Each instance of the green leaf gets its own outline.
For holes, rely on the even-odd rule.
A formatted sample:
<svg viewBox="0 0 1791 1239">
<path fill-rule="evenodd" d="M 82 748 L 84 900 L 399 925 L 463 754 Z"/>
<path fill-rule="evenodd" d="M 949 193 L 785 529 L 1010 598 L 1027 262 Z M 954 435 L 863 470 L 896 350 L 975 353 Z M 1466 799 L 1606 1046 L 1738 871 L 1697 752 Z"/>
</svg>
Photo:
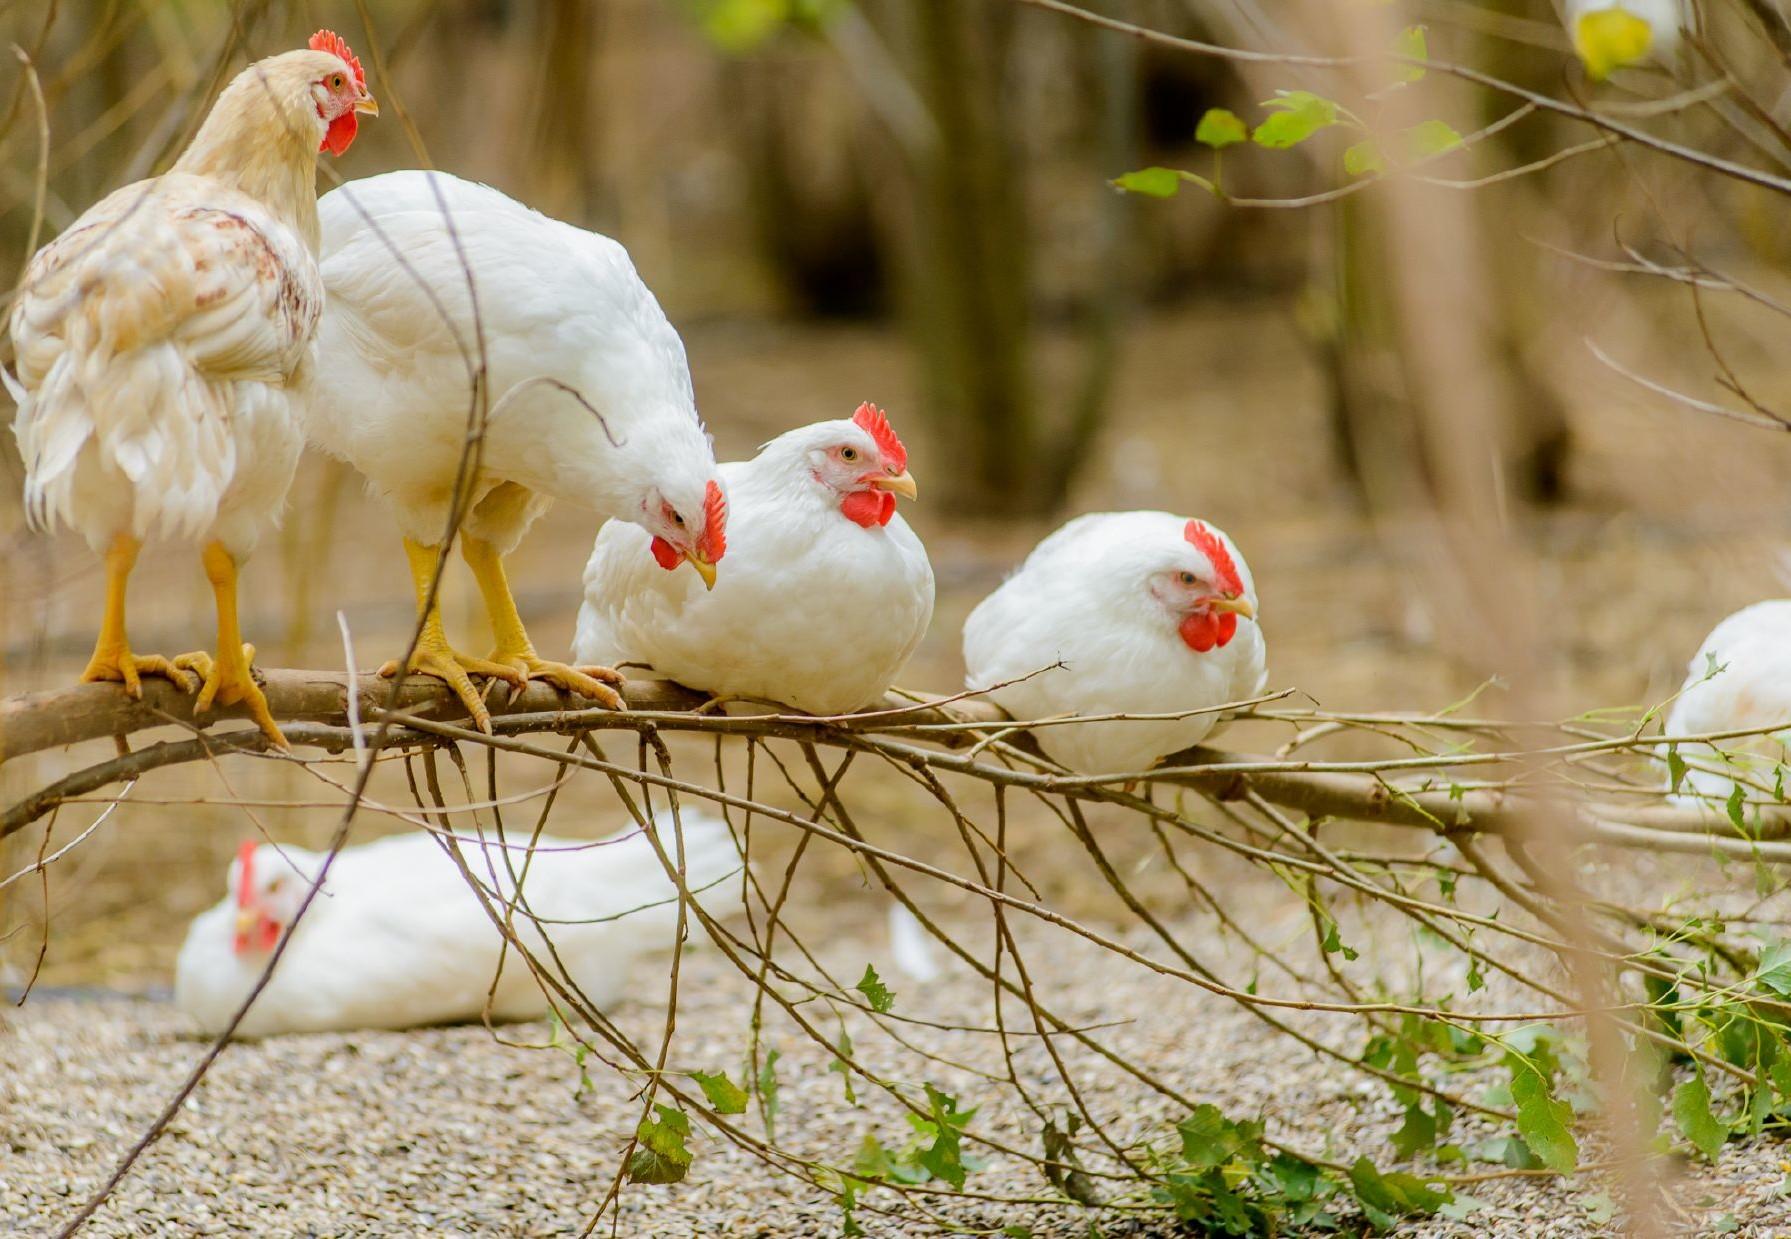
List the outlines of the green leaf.
<svg viewBox="0 0 1791 1239">
<path fill-rule="evenodd" d="M 1071 1138 L 1079 1120 L 1072 1115 L 1069 1134 L 1061 1130 L 1048 1117 L 1041 1134 L 1046 1161 L 1043 1169 L 1047 1179 L 1067 1197 L 1085 1206 L 1098 1206 L 1102 1201 L 1092 1179 L 1086 1172 Z"/>
<path fill-rule="evenodd" d="M 1469 993 L 1477 992 L 1485 987 L 1484 977 L 1479 967 L 1479 961 L 1477 957 L 1470 957 L 1470 965 L 1465 978 Z"/>
<path fill-rule="evenodd" d="M 1609 1194 L 1600 1192 L 1586 1195 L 1580 1198 L 1580 1203 L 1587 1212 L 1588 1220 L 1597 1226 L 1603 1227 L 1611 1221 L 1616 1212 L 1616 1203 Z"/>
<path fill-rule="evenodd" d="M 852 1078 L 853 1070 L 846 1060 L 852 1055 L 853 1047 L 849 1034 L 842 1028 L 838 1045 L 839 1056 L 830 1064 L 827 1071 L 841 1075 L 844 1095 L 848 1104 L 856 1106 L 857 1102 Z"/>
<path fill-rule="evenodd" d="M 1123 174 L 1109 182 L 1122 191 L 1163 199 L 1177 196 L 1185 174 L 1175 169 L 1158 166 L 1153 166 Z"/>
<path fill-rule="evenodd" d="M 779 1109 L 779 1086 L 776 1070 L 776 1063 L 781 1053 L 775 1049 L 770 1049 L 756 1079 L 762 1117 L 768 1136 L 775 1141 L 775 1123 Z"/>
<path fill-rule="evenodd" d="M 874 1011 L 878 1013 L 888 1013 L 893 1006 L 894 994 L 885 987 L 872 965 L 867 964 L 863 977 L 853 987 L 865 997 Z"/>
<path fill-rule="evenodd" d="M 1410 156 L 1415 160 L 1437 155 L 1460 146 L 1462 142 L 1461 135 L 1443 120 L 1432 119 L 1421 122 L 1405 131 L 1405 139 Z"/>
<path fill-rule="evenodd" d="M 932 1136 L 932 1143 L 915 1154 L 915 1162 L 934 1176 L 962 1190 L 970 1166 L 962 1157 L 959 1129 L 968 1124 L 976 1110 L 960 1111 L 956 1097 L 940 1092 L 929 1083 L 925 1087 L 932 1120 L 917 1120 L 911 1115 L 910 1120 L 922 1134 Z"/>
<path fill-rule="evenodd" d="M 1695 1075 L 1678 1086 L 1674 1093 L 1672 1107 L 1675 1120 L 1681 1133 L 1711 1161 L 1716 1160 L 1727 1138 L 1729 1128 L 1712 1113 L 1708 1088 L 1701 1075 Z"/>
<path fill-rule="evenodd" d="M 1328 954 L 1341 952 L 1346 960 L 1352 962 L 1359 958 L 1359 952 L 1343 943 L 1340 938 L 1337 923 L 1333 920 L 1326 918 L 1326 931 L 1322 944 L 1323 951 Z"/>
<path fill-rule="evenodd" d="M 1670 793 L 1678 794 L 1688 768 L 1679 753 L 1677 744 L 1669 744 L 1666 757 L 1670 778 Z"/>
<path fill-rule="evenodd" d="M 1577 1165 L 1578 1146 L 1571 1129 L 1572 1112 L 1569 1106 L 1552 1095 L 1547 1081 L 1531 1062 L 1515 1054 L 1507 1055 L 1506 1064 L 1511 1072 L 1511 1092 L 1518 1111 L 1518 1129 L 1526 1145 L 1544 1165 L 1560 1173 L 1571 1173 Z"/>
<path fill-rule="evenodd" d="M 1401 1172 L 1380 1172 L 1367 1157 L 1361 1157 L 1350 1168 L 1349 1177 L 1356 1196 L 1372 1224 L 1378 1229 L 1390 1229 L 1399 1216 L 1416 1213 L 1427 1215 L 1434 1213 L 1452 1197 L 1449 1191 L 1432 1188 L 1416 1176 Z"/>
<path fill-rule="evenodd" d="M 1340 110 L 1335 102 L 1307 91 L 1279 91 L 1277 98 L 1263 102 L 1263 106 L 1274 111 L 1256 129 L 1252 137 L 1257 145 L 1272 149 L 1286 149 L 1300 144 L 1316 133 L 1337 123 Z"/>
<path fill-rule="evenodd" d="M 1356 176 L 1386 173 L 1387 164 L 1375 139 L 1369 138 L 1349 146 L 1344 153 L 1344 168 L 1349 175 Z M 1452 786 L 1451 797 L 1455 798 L 1456 787 Z"/>
<path fill-rule="evenodd" d="M 693 1159 L 683 1142 L 689 1131 L 688 1119 L 681 1111 L 655 1103 L 655 1118 L 642 1118 L 637 1130 L 637 1143 L 629 1161 L 627 1176 L 632 1182 L 652 1184 L 669 1184 L 682 1181 Z"/>
<path fill-rule="evenodd" d="M 1393 52 L 1396 56 L 1416 60 L 1428 60 L 1425 26 L 1415 25 L 1405 28 L 1396 38 L 1393 45 Z M 1426 70 L 1422 65 L 1403 65 L 1398 68 L 1397 79 L 1403 82 L 1417 82 L 1425 76 Z"/>
<path fill-rule="evenodd" d="M 1249 1133 L 1231 1121 L 1213 1104 L 1200 1104 L 1190 1116 L 1176 1125 L 1182 1141 L 1184 1159 L 1192 1166 L 1203 1169 L 1218 1167 L 1229 1161 L 1246 1142 Z"/>
<path fill-rule="evenodd" d="M 1782 997 L 1791 997 L 1791 939 L 1782 939 L 1763 949 L 1754 980 Z"/>
<path fill-rule="evenodd" d="M 1211 108 L 1200 118 L 1195 135 L 1197 141 L 1216 150 L 1246 141 L 1248 137 L 1248 129 L 1244 122 L 1231 111 L 1221 108 Z"/>
<path fill-rule="evenodd" d="M 1391 1144 L 1399 1159 L 1407 1160 L 1419 1152 L 1434 1147 L 1437 1134 L 1437 1124 L 1432 1115 L 1423 1108 L 1421 1104 L 1414 1103 L 1407 1106 L 1403 1126 L 1391 1136 Z"/>
<path fill-rule="evenodd" d="M 731 1115 L 745 1113 L 748 1097 L 743 1089 L 733 1083 L 725 1073 L 692 1072 L 690 1078 L 697 1083 L 717 1114 Z"/>
<path fill-rule="evenodd" d="M 1725 802 L 1726 814 L 1739 833 L 1744 835 L 1748 834 L 1743 813 L 1744 793 L 1740 783 L 1735 783 Z"/>
</svg>

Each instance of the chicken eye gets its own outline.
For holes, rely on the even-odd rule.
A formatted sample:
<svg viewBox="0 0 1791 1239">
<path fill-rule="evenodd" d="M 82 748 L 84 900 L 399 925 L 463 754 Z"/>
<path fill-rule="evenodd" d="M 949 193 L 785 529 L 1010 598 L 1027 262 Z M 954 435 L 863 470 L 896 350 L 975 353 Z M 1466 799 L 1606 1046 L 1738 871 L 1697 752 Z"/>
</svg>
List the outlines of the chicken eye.
<svg viewBox="0 0 1791 1239">
<path fill-rule="evenodd" d="M 344 76 L 338 73 L 331 76 L 329 80 L 329 87 L 333 90 L 341 90 L 345 84 Z"/>
<path fill-rule="evenodd" d="M 1196 582 L 1196 577 L 1192 572 L 1186 571 L 1182 571 L 1179 575 L 1180 583 L 1185 586 L 1192 587 Z"/>
<path fill-rule="evenodd" d="M 840 448 L 840 458 L 847 463 L 857 461 L 859 454 L 857 449 L 849 446 Z"/>
<path fill-rule="evenodd" d="M 672 519 L 678 526 L 683 527 L 685 524 L 685 520 L 682 515 L 674 511 L 672 514 Z"/>
</svg>

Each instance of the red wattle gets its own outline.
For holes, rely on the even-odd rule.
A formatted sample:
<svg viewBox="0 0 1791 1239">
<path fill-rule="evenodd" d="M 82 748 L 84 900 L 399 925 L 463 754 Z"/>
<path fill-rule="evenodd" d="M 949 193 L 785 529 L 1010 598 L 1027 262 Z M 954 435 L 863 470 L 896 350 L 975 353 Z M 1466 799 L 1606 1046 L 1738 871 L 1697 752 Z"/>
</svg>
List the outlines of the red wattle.
<svg viewBox="0 0 1791 1239">
<path fill-rule="evenodd" d="M 1188 615 L 1179 626 L 1178 631 L 1184 643 L 1197 652 L 1204 653 L 1228 643 L 1235 634 L 1237 626 L 1237 616 L 1231 613 L 1204 612 Z"/>
<path fill-rule="evenodd" d="M 841 501 L 840 510 L 847 518 L 862 527 L 886 526 L 896 512 L 896 496 L 888 491 L 865 490 L 848 493 Z"/>
<path fill-rule="evenodd" d="M 683 556 L 666 540 L 662 537 L 655 536 L 651 543 L 651 551 L 656 561 L 663 569 L 672 570 L 678 567 L 683 560 Z"/>
<path fill-rule="evenodd" d="M 348 150 L 357 135 L 358 121 L 356 113 L 352 110 L 343 113 L 328 123 L 325 135 L 319 149 L 339 157 Z"/>
</svg>

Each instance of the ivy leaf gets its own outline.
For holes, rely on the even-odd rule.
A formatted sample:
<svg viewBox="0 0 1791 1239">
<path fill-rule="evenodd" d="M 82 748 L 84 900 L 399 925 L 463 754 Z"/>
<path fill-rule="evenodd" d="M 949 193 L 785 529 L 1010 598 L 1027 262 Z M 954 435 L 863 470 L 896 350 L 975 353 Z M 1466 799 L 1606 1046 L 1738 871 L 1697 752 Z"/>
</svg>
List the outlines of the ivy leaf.
<svg viewBox="0 0 1791 1239">
<path fill-rule="evenodd" d="M 764 1063 L 757 1076 L 756 1082 L 761 1104 L 761 1113 L 768 1137 L 775 1141 L 775 1123 L 779 1109 L 779 1085 L 776 1073 L 776 1063 L 781 1053 L 774 1048 L 768 1051 Z"/>
<path fill-rule="evenodd" d="M 858 1105 L 852 1080 L 853 1070 L 845 1060 L 850 1057 L 853 1051 L 853 1045 L 849 1034 L 842 1028 L 838 1045 L 839 1056 L 826 1068 L 829 1072 L 841 1074 L 844 1094 L 847 1103 L 854 1106 Z"/>
<path fill-rule="evenodd" d="M 1648 22 L 1622 8 L 1613 6 L 1582 14 L 1575 24 L 1572 33 L 1574 46 L 1590 78 L 1603 82 L 1615 69 L 1642 61 L 1653 42 L 1653 32 Z"/>
<path fill-rule="evenodd" d="M 1182 1141 L 1184 1159 L 1192 1166 L 1202 1169 L 1216 1168 L 1231 1160 L 1244 1142 L 1245 1134 L 1214 1105 L 1208 1103 L 1197 1106 L 1191 1116 L 1176 1125 Z"/>
<path fill-rule="evenodd" d="M 1428 56 L 1425 26 L 1415 25 L 1405 28 L 1396 38 L 1393 45 L 1393 55 L 1412 60 L 1428 60 Z M 1419 81 L 1426 75 L 1426 69 L 1420 65 L 1401 65 L 1397 72 L 1397 80 L 1408 83 Z"/>
<path fill-rule="evenodd" d="M 1530 1061 L 1515 1054 L 1507 1055 L 1506 1065 L 1511 1070 L 1511 1092 L 1518 1111 L 1518 1127 L 1525 1144 L 1544 1165 L 1562 1174 L 1571 1173 L 1577 1165 L 1578 1145 L 1570 1127 L 1572 1116 L 1571 1107 L 1551 1094 L 1547 1080 Z"/>
<path fill-rule="evenodd" d="M 1744 792 L 1740 783 L 1735 783 L 1725 802 L 1725 811 L 1732 824 L 1736 827 L 1737 831 L 1745 836 L 1748 834 L 1743 813 Z"/>
<path fill-rule="evenodd" d="M 1716 1160 L 1727 1138 L 1729 1128 L 1712 1113 L 1708 1087 L 1701 1075 L 1695 1075 L 1678 1086 L 1674 1093 L 1672 1108 L 1675 1119 L 1681 1133 L 1711 1161 Z"/>
<path fill-rule="evenodd" d="M 1343 943 L 1340 938 L 1337 923 L 1327 917 L 1325 936 L 1322 943 L 1323 950 L 1328 954 L 1341 952 L 1346 961 L 1353 962 L 1359 958 L 1359 952 Z"/>
<path fill-rule="evenodd" d="M 1479 967 L 1479 961 L 1477 957 L 1470 957 L 1470 965 L 1465 978 L 1469 993 L 1477 992 L 1485 987 L 1484 977 Z"/>
<path fill-rule="evenodd" d="M 1432 1214 L 1451 1199 L 1450 1191 L 1431 1188 L 1416 1176 L 1401 1172 L 1381 1173 L 1367 1157 L 1361 1157 L 1350 1167 L 1349 1177 L 1356 1196 L 1372 1224 L 1379 1230 L 1391 1229 L 1399 1216 L 1413 1213 Z"/>
<path fill-rule="evenodd" d="M 910 1120 L 922 1137 L 931 1136 L 932 1143 L 915 1154 L 914 1161 L 934 1176 L 961 1190 L 972 1166 L 963 1159 L 959 1129 L 966 1126 L 976 1110 L 960 1111 L 956 1097 L 940 1092 L 928 1083 L 925 1087 L 931 1114 L 930 1120 L 920 1120 L 911 1115 Z"/>
<path fill-rule="evenodd" d="M 1669 744 L 1667 751 L 1666 758 L 1670 779 L 1670 792 L 1675 794 L 1679 791 L 1687 770 L 1686 764 L 1679 754 L 1677 744 Z"/>
<path fill-rule="evenodd" d="M 684 1142 L 689 1130 L 688 1118 L 679 1110 L 655 1103 L 655 1118 L 642 1118 L 637 1130 L 637 1144 L 628 1164 L 628 1178 L 633 1182 L 651 1184 L 670 1184 L 682 1181 L 693 1159 Z"/>
<path fill-rule="evenodd" d="M 1403 1126 L 1391 1136 L 1391 1144 L 1398 1158 L 1402 1160 L 1408 1160 L 1417 1153 L 1434 1147 L 1437 1134 L 1437 1124 L 1432 1115 L 1423 1108 L 1421 1104 L 1414 1103 L 1407 1106 Z"/>
<path fill-rule="evenodd" d="M 874 1011 L 881 1014 L 889 1012 L 893 1006 L 894 994 L 886 988 L 872 965 L 867 964 L 864 974 L 854 987 L 860 993 L 866 998 Z"/>
<path fill-rule="evenodd" d="M 1405 131 L 1405 137 L 1410 156 L 1415 160 L 1437 155 L 1460 146 L 1462 142 L 1461 135 L 1443 120 L 1430 119 L 1413 126 Z"/>
<path fill-rule="evenodd" d="M 1338 123 L 1339 107 L 1335 102 L 1307 91 L 1278 92 L 1277 98 L 1263 102 L 1263 106 L 1274 111 L 1256 129 L 1252 137 L 1257 145 L 1272 149 L 1286 149 L 1300 144 L 1316 133 Z"/>
<path fill-rule="evenodd" d="M 1183 173 L 1175 169 L 1159 166 L 1153 166 L 1126 173 L 1112 180 L 1110 184 L 1123 191 L 1164 199 L 1174 197 L 1179 191 L 1183 178 Z"/>
<path fill-rule="evenodd" d="M 1755 976 L 1755 980 L 1783 997 L 1791 997 L 1791 938 L 1773 943 L 1763 950 Z"/>
<path fill-rule="evenodd" d="M 1344 153 L 1344 169 L 1349 175 L 1356 176 L 1385 173 L 1389 168 L 1375 139 L 1369 138 L 1348 147 Z M 1450 794 L 1452 799 L 1456 799 L 1458 788 L 1452 785 Z"/>
<path fill-rule="evenodd" d="M 714 1073 L 692 1072 L 690 1078 L 697 1083 L 717 1114 L 731 1115 L 745 1113 L 748 1096 L 740 1087 L 733 1083 L 725 1073 Z"/>
<path fill-rule="evenodd" d="M 1195 135 L 1197 141 L 1216 150 L 1248 140 L 1248 129 L 1244 122 L 1231 111 L 1221 108 L 1212 108 L 1205 112 L 1198 124 Z"/>
</svg>

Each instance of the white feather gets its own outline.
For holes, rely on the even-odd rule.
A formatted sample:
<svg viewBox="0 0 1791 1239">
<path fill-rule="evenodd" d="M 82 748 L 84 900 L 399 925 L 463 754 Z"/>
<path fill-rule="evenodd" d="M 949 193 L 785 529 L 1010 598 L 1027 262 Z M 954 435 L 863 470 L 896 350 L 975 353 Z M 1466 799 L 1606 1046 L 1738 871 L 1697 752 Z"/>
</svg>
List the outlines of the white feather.
<svg viewBox="0 0 1791 1239">
<path fill-rule="evenodd" d="M 503 938 L 439 841 L 419 831 L 340 852 L 322 891 L 297 926 L 272 978 L 238 1029 L 240 1036 L 363 1028 L 391 1029 L 479 1019 L 497 974 L 491 1012 L 499 1020 L 531 1019 L 545 1013 L 548 999 L 515 950 L 503 951 Z M 645 836 L 631 829 L 598 844 L 543 836 L 529 865 L 515 922 L 520 939 L 551 969 L 544 931 L 572 980 L 600 1009 L 628 996 L 630 967 L 639 956 L 674 946 L 678 894 Z M 176 963 L 175 1002 L 208 1032 L 220 1031 L 264 970 L 266 953 L 233 951 L 239 869 L 232 864 L 227 898 L 194 920 Z M 726 823 L 691 812 L 682 813 L 687 885 L 696 901 L 718 919 L 739 911 L 741 858 Z M 321 854 L 263 844 L 254 857 L 255 885 L 263 902 L 290 917 L 324 858 Z M 469 869 L 505 901 L 516 889 L 509 866 L 522 873 L 525 853 L 501 848 L 494 841 L 461 844 Z M 661 821 L 660 837 L 669 855 L 677 857 L 670 823 Z M 690 919 L 692 941 L 702 940 L 694 913 Z"/>
<path fill-rule="evenodd" d="M 1709 635 L 1689 663 L 1687 677 L 1664 725 L 1668 735 L 1704 734 L 1783 724 L 1785 729 L 1756 738 L 1679 746 L 1678 754 L 1688 764 L 1676 802 L 1685 805 L 1723 801 L 1733 792 L 1736 774 L 1770 789 L 1776 784 L 1776 766 L 1791 759 L 1791 611 L 1791 598 L 1758 602 L 1724 619 Z M 1744 797 L 1751 801 L 1769 799 L 1761 790 L 1743 785 Z"/>
<path fill-rule="evenodd" d="M 1187 518 L 1147 511 L 1086 515 L 1068 523 L 1038 545 L 1017 572 L 977 607 L 964 626 L 963 645 L 968 687 L 991 690 L 992 699 L 1019 720 L 1107 714 L 1170 714 L 1238 701 L 1260 692 L 1267 679 L 1265 642 L 1256 620 L 1240 619 L 1231 641 L 1201 653 L 1181 641 L 1175 616 L 1150 593 L 1152 575 L 1186 569 L 1210 581 L 1213 567 L 1183 536 Z M 1092 773 L 1122 773 L 1146 769 L 1164 756 L 1204 740 L 1221 718 L 1209 713 L 1171 720 L 1113 720 L 1040 727 L 1032 733 L 1046 754 L 1071 768 Z M 1257 597 L 1249 568 L 1228 537 L 1214 529 L 1228 549 L 1252 606 Z"/>
<path fill-rule="evenodd" d="M 911 911 L 900 902 L 891 902 L 887 915 L 891 954 L 894 965 L 902 974 L 924 984 L 936 980 L 941 972 L 932 938 Z"/>
<path fill-rule="evenodd" d="M 728 550 L 714 589 L 706 592 L 691 573 L 662 571 L 647 553 L 648 535 L 637 527 L 613 522 L 601 529 L 585 571 L 585 600 L 579 615 L 573 654 L 579 662 L 643 664 L 678 683 L 714 694 L 766 699 L 818 714 L 844 713 L 872 703 L 891 686 L 927 630 L 934 605 L 934 580 L 924 547 L 899 514 L 886 525 L 859 526 L 841 513 L 839 494 L 813 477 L 809 458 L 825 444 L 850 441 L 869 451 L 873 440 L 848 419 L 802 427 L 773 440 L 753 460 L 722 465 L 729 496 Z"/>
</svg>

